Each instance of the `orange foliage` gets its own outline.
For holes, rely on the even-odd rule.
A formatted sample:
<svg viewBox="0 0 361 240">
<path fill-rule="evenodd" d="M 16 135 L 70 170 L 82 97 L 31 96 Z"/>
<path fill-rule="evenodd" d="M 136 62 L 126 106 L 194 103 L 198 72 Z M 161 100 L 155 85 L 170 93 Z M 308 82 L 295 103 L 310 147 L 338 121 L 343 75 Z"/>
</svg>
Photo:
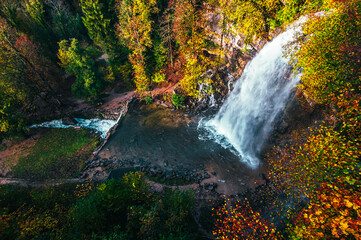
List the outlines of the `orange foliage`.
<svg viewBox="0 0 361 240">
<path fill-rule="evenodd" d="M 277 239 L 276 235 L 280 234 L 276 230 L 273 224 L 263 218 L 259 212 L 252 210 L 247 199 L 246 198 L 244 203 L 237 202 L 233 203 L 229 200 L 225 201 L 225 203 L 218 209 L 216 209 L 216 213 L 217 217 L 215 229 L 212 233 L 219 239 L 223 239 L 227 240 L 236 239 Z"/>
<path fill-rule="evenodd" d="M 321 188 L 317 190 L 319 193 L 318 197 L 311 202 L 308 208 L 304 209 L 297 217 L 295 223 L 296 227 L 293 231 L 293 237 L 305 239 L 320 238 L 326 239 L 335 238 L 347 238 L 352 235 L 355 239 L 361 239 L 361 193 L 357 191 L 353 192 L 345 189 L 345 186 L 337 186 L 326 184 L 322 184 Z"/>
</svg>

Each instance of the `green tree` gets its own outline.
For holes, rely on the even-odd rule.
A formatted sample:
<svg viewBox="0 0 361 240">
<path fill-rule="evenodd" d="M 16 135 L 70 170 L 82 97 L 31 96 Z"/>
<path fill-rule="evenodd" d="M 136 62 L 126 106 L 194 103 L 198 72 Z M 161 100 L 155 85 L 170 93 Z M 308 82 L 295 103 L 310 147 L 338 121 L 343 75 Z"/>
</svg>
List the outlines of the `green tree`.
<svg viewBox="0 0 361 240">
<path fill-rule="evenodd" d="M 25 103 L 24 93 L 20 90 L 16 89 L 12 89 L 10 86 L 6 86 L 2 78 L 0 81 L 0 137 L 2 133 L 6 133 L 10 132 L 11 133 L 20 131 L 24 127 L 24 123 L 22 119 L 22 115 L 20 109 Z"/>
<path fill-rule="evenodd" d="M 83 22 L 88 31 L 90 37 L 94 43 L 108 53 L 112 48 L 114 48 L 116 44 L 114 30 L 113 32 L 112 20 L 108 11 L 107 5 L 112 6 L 114 3 L 114 1 L 109 1 L 111 2 L 106 4 L 100 0 L 81 0 L 80 3 L 81 8 L 84 15 Z"/>
<path fill-rule="evenodd" d="M 98 194 L 94 193 L 87 197 L 88 198 L 80 199 L 70 211 L 70 219 L 73 235 L 79 234 L 78 237 L 85 234 L 90 235 L 91 233 L 98 232 L 105 229 L 106 227 L 104 223 L 106 222 L 106 213 L 103 211 L 101 199 Z"/>
<path fill-rule="evenodd" d="M 19 26 L 19 22 L 20 20 L 18 15 L 18 11 L 19 5 L 20 5 L 18 0 L 4 0 L 0 2 L 0 14 L 6 21 L 12 25 L 12 26 L 17 27 Z"/>
<path fill-rule="evenodd" d="M 305 0 L 289 0 L 285 1 L 282 1 L 283 6 L 281 7 L 277 13 L 277 15 L 274 24 L 276 25 L 280 25 L 289 24 L 302 15 L 312 12 L 318 9 L 322 6 L 323 0 L 311 0 L 313 1 Z"/>
<path fill-rule="evenodd" d="M 100 98 L 100 94 L 103 89 L 105 85 L 104 77 L 102 73 L 98 69 L 95 59 L 99 57 L 99 53 L 95 49 L 89 48 L 82 48 L 79 43 L 77 39 L 73 39 L 70 43 L 66 40 L 60 41 L 59 46 L 58 57 L 60 61 L 62 66 L 68 74 L 74 74 L 76 77 L 76 82 L 72 85 L 72 90 L 75 96 L 83 98 L 87 98 L 92 97 L 96 99 Z"/>
<path fill-rule="evenodd" d="M 12 132 L 18 130 L 22 127 L 21 116 L 21 110 L 25 103 L 25 102 L 30 100 L 31 93 L 35 94 L 39 93 L 37 92 L 33 82 L 28 81 L 28 79 L 24 77 L 27 74 L 26 69 L 22 61 L 17 56 L 16 52 L 10 47 L 5 34 L 10 29 L 4 21 L 0 25 L 0 76 L 0 133 Z"/>
<path fill-rule="evenodd" d="M 87 30 L 83 24 L 83 21 L 79 13 L 75 12 L 71 10 L 71 5 L 64 0 L 63 1 L 55 0 L 49 0 L 49 15 L 51 15 L 52 29 L 58 40 L 75 38 L 79 40 L 88 40 L 88 34 Z"/>
<path fill-rule="evenodd" d="M 191 210 L 193 206 L 193 192 L 183 192 L 166 190 L 163 198 L 159 198 L 148 211 L 147 211 L 139 218 L 140 222 L 140 227 L 138 235 L 141 239 L 177 239 L 181 240 L 190 239 L 196 239 L 195 236 L 194 221 L 191 215 Z"/>
</svg>

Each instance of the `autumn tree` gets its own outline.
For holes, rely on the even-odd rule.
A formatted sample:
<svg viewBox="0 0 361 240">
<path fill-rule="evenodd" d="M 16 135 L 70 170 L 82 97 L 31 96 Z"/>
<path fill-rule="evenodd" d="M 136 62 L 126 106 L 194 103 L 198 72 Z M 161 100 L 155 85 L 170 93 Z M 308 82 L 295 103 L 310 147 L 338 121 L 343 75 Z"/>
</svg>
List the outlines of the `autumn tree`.
<svg viewBox="0 0 361 240">
<path fill-rule="evenodd" d="M 174 15 L 174 9 L 171 7 L 166 9 L 161 19 L 160 24 L 160 33 L 162 40 L 163 45 L 165 46 L 167 50 L 166 51 L 168 60 L 171 64 L 173 66 L 174 57 L 173 53 L 174 49 L 174 38 L 173 25 L 175 16 Z"/>
<path fill-rule="evenodd" d="M 156 1 L 154 0 L 147 1 L 143 0 L 138 1 L 132 0 L 122 0 L 124 1 L 117 0 L 116 3 L 119 21 L 118 32 L 118 36 L 122 43 L 128 47 L 132 51 L 129 57 L 129 59 L 132 65 L 134 73 L 135 81 L 138 92 L 142 93 L 148 89 L 150 81 L 148 74 L 147 76 L 145 58 L 144 54 L 147 48 L 151 47 L 153 43 L 151 38 L 152 26 L 153 22 L 151 18 L 151 14 L 157 12 Z"/>
<path fill-rule="evenodd" d="M 3 43 L 7 46 L 8 51 L 13 51 L 24 64 L 28 70 L 32 72 L 33 76 L 33 81 L 37 81 L 39 85 L 41 85 L 43 90 L 54 93 L 53 87 L 51 81 L 48 80 L 52 77 L 46 76 L 48 71 L 52 68 L 51 64 L 43 57 L 38 53 L 41 51 L 40 47 L 31 40 L 27 35 L 18 33 L 13 27 L 9 26 L 6 22 L 1 19 L 1 27 L 0 32 Z"/>
<path fill-rule="evenodd" d="M 51 60 L 56 65 L 56 58 L 55 53 L 57 49 L 57 43 L 58 39 L 52 28 L 52 23 L 49 18 L 48 12 L 47 11 L 48 7 L 43 0 L 27 0 L 20 4 L 14 9 L 16 15 L 14 20 L 11 20 L 17 25 L 14 25 L 18 31 L 23 33 L 31 37 L 37 45 L 41 46 L 40 50 L 42 54 L 46 56 L 46 58 Z"/>
<path fill-rule="evenodd" d="M 269 39 L 270 26 L 271 20 L 275 18 L 277 12 L 282 5 L 282 2 L 279 0 L 232 0 L 230 1 L 220 0 L 219 3 L 221 9 L 222 9 L 225 16 L 230 23 L 230 27 L 232 28 L 233 32 L 237 34 L 242 34 L 246 36 L 244 40 L 245 44 L 251 44 L 254 40 L 265 39 Z"/>
<path fill-rule="evenodd" d="M 61 103 L 57 98 L 52 83 L 49 79 L 57 79 L 47 72 L 52 68 L 50 63 L 40 56 L 38 52 L 39 47 L 30 40 L 28 36 L 17 33 L 15 29 L 7 24 L 5 20 L 0 17 L 0 63 L 1 73 L 0 77 L 1 105 L 1 131 L 5 132 L 10 130 L 19 129 L 20 123 L 21 122 L 19 118 L 25 110 L 34 110 L 33 102 L 37 99 L 41 99 L 44 101 L 59 107 Z"/>
<path fill-rule="evenodd" d="M 314 238 L 321 239 L 343 239 L 360 239 L 361 222 L 360 218 L 361 214 L 361 194 L 358 190 L 354 191 L 348 189 L 348 186 L 335 184 L 336 185 L 324 184 L 318 189 L 319 196 L 310 203 L 308 208 L 303 209 L 295 218 L 289 230 L 291 239 L 310 239 Z"/>
<path fill-rule="evenodd" d="M 210 85 L 212 83 L 211 79 L 207 78 L 204 74 L 208 69 L 212 69 L 214 65 L 214 62 L 207 51 L 207 35 L 205 27 L 206 21 L 202 14 L 202 1 L 184 0 L 179 0 L 174 7 L 175 11 L 175 18 L 173 26 L 173 30 L 175 35 L 175 39 L 179 45 L 179 50 L 180 56 L 185 63 L 183 72 L 184 76 L 180 82 L 181 87 L 185 92 L 187 94 L 193 97 L 199 97 L 198 84 L 206 84 Z"/>
<path fill-rule="evenodd" d="M 297 41 L 303 45 L 294 53 L 295 64 L 296 68 L 302 69 L 301 83 L 299 88 L 308 98 L 317 103 L 323 104 L 327 104 L 331 102 L 334 95 L 341 94 L 346 89 L 357 89 L 360 81 L 361 73 L 361 63 L 360 65 L 361 53 L 360 49 L 361 43 L 361 24 L 358 20 L 361 16 L 361 2 L 358 0 L 346 1 L 326 1 L 325 7 L 332 10 L 324 14 L 312 15 L 303 29 L 303 34 Z"/>
<path fill-rule="evenodd" d="M 296 41 L 299 45 L 293 55 L 294 65 L 303 71 L 299 88 L 303 94 L 311 100 L 324 106 L 332 106 L 325 114 L 329 121 L 321 123 L 319 127 L 311 129 L 309 133 L 293 137 L 293 143 L 282 149 L 275 149 L 268 159 L 270 166 L 269 176 L 279 191 L 283 191 L 288 196 L 293 196 L 296 202 L 300 203 L 307 198 L 307 206 L 299 211 L 288 228 L 289 233 L 292 238 L 353 238 L 358 239 L 360 230 L 359 212 L 360 206 L 359 196 L 361 184 L 361 179 L 359 174 L 360 162 L 360 134 L 361 130 L 360 119 L 361 100 L 360 91 L 360 26 L 359 22 L 361 1 L 357 0 L 350 1 L 324 1 L 324 13 L 312 15 L 303 27 L 303 34 Z"/>
<path fill-rule="evenodd" d="M 360 166 L 359 158 L 360 152 L 360 143 L 358 138 L 348 138 L 344 136 L 343 131 L 331 126 L 322 126 L 317 129 L 312 130 L 309 134 L 293 136 L 293 143 L 289 146 L 281 149 L 276 147 L 266 160 L 270 163 L 269 177 L 274 187 L 288 199 L 292 199 L 287 203 L 282 197 L 271 203 L 279 211 L 271 211 L 273 219 L 281 219 L 279 212 L 287 212 L 286 218 L 292 223 L 288 227 L 288 231 L 293 239 L 299 238 L 306 239 L 314 237 L 327 239 L 352 235 L 357 239 L 359 235 L 360 224 L 358 211 L 361 203 L 356 196 L 360 195 L 361 180 L 358 170 Z M 344 121 L 340 126 L 349 125 Z M 358 126 L 358 133 L 361 127 Z"/>
</svg>

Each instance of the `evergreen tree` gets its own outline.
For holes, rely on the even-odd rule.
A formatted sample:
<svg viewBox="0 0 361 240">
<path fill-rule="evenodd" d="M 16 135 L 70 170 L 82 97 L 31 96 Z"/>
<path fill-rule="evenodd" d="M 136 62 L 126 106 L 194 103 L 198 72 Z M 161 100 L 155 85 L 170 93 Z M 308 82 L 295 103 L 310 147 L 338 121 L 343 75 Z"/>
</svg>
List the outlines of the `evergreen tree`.
<svg viewBox="0 0 361 240">
<path fill-rule="evenodd" d="M 101 0 L 81 0 L 80 3 L 84 16 L 82 19 L 84 24 L 88 31 L 90 37 L 93 41 L 95 45 L 99 46 L 102 50 L 108 52 L 115 47 L 116 43 L 114 35 L 112 23 L 109 17 L 108 10 L 105 5 Z"/>
</svg>

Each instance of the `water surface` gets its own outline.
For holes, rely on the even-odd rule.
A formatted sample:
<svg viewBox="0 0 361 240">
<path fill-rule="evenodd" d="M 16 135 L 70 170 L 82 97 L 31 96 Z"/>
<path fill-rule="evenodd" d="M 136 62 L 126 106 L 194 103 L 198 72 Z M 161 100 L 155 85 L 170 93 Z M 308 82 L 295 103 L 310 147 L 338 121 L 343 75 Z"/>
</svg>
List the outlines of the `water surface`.
<svg viewBox="0 0 361 240">
<path fill-rule="evenodd" d="M 234 154 L 231 150 L 225 148 L 211 140 L 200 140 L 199 135 L 197 119 L 190 119 L 185 117 L 183 113 L 151 105 L 144 106 L 131 106 L 127 114 L 118 127 L 115 133 L 111 137 L 99 154 L 100 157 L 104 158 L 120 160 L 130 160 L 134 161 L 135 165 L 140 162 L 150 162 L 162 168 L 179 170 L 186 169 L 191 170 L 200 169 L 203 165 L 212 177 L 212 178 L 205 181 L 217 182 L 219 184 L 217 191 L 227 193 L 236 192 L 250 185 L 255 181 L 260 179 L 259 175 L 262 170 L 262 165 L 258 168 L 252 169 L 244 163 L 240 161 L 238 156 Z M 216 171 L 216 176 L 210 174 Z"/>
</svg>

